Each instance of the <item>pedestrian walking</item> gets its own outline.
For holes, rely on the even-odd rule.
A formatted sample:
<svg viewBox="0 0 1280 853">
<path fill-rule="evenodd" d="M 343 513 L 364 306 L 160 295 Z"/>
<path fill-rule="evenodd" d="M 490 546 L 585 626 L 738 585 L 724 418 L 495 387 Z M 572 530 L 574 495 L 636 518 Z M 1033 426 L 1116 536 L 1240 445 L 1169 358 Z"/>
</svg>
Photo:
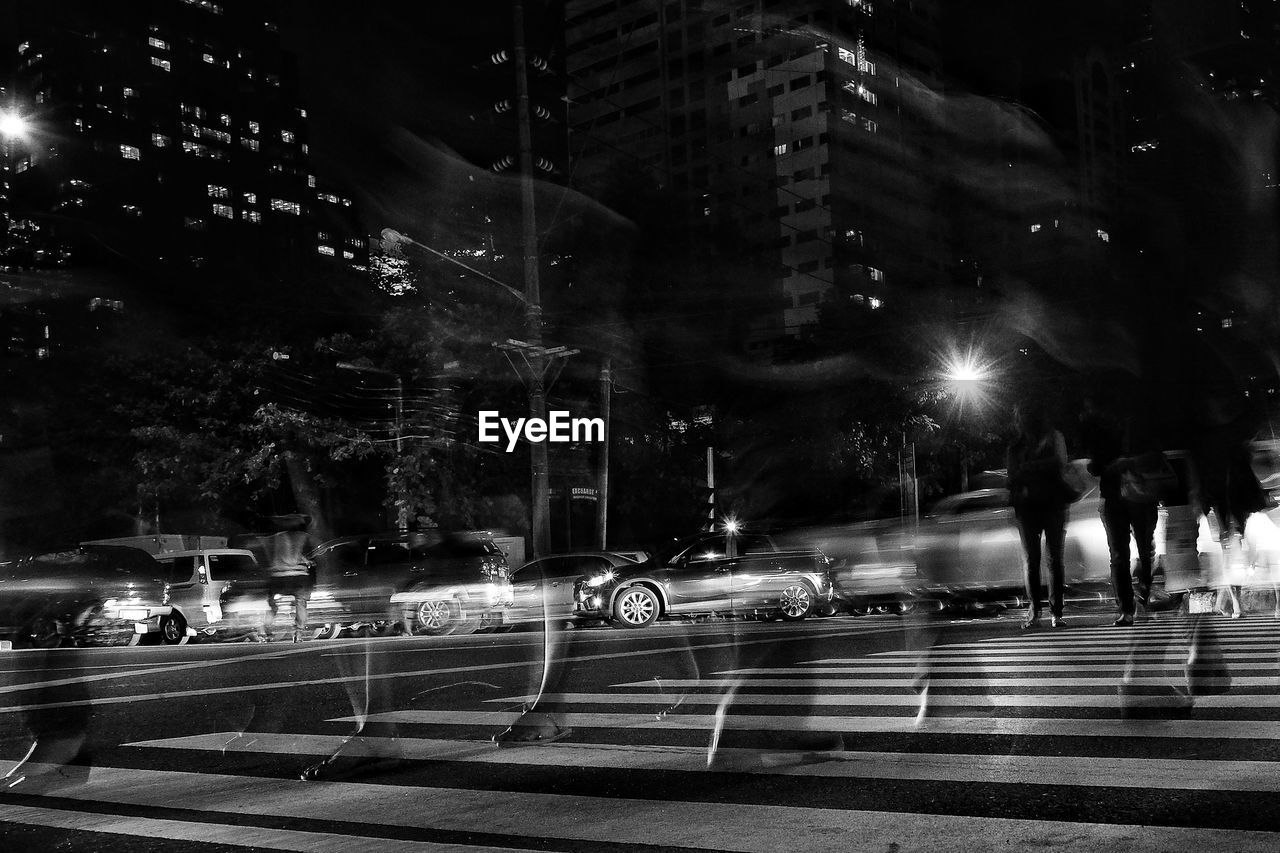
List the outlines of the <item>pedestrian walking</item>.
<svg viewBox="0 0 1280 853">
<path fill-rule="evenodd" d="M 1041 616 L 1042 588 L 1041 582 L 1042 536 L 1048 553 L 1049 573 L 1048 599 L 1052 627 L 1062 627 L 1063 621 L 1065 531 L 1069 504 L 1075 496 L 1071 494 L 1063 475 L 1064 468 L 1069 464 L 1064 437 L 1061 432 L 1053 428 L 1040 407 L 1022 403 L 1014 409 L 1014 416 L 1018 434 L 1008 449 L 1007 458 L 1010 498 L 1019 526 L 1026 559 L 1024 579 L 1029 606 L 1023 625 L 1024 630 L 1034 627 Z"/>
<path fill-rule="evenodd" d="M 307 604 L 312 584 L 311 566 L 305 557 L 308 540 L 307 528 L 310 523 L 310 517 L 305 515 L 291 515 L 276 518 L 276 523 L 285 528 L 267 539 L 268 570 L 270 578 L 267 599 L 269 611 L 266 628 L 268 638 L 272 635 L 280 597 L 292 598 L 293 608 L 293 641 L 298 642 L 303 639 L 307 625 Z"/>
<path fill-rule="evenodd" d="M 1144 491 L 1125 488 L 1124 477 L 1129 474 L 1131 484 L 1143 466 L 1157 470 L 1168 467 L 1158 449 L 1142 457 L 1131 455 L 1132 436 L 1124 423 L 1111 411 L 1098 404 L 1094 397 L 1085 400 L 1081 418 L 1082 436 L 1089 459 L 1088 471 L 1099 479 L 1100 514 L 1107 538 L 1112 586 L 1119 613 L 1113 625 L 1118 627 L 1133 626 L 1138 603 L 1146 607 L 1152 583 L 1155 554 L 1154 534 L 1157 525 L 1159 489 L 1154 488 Z M 1137 548 L 1138 571 L 1135 584 L 1131 570 L 1130 535 Z"/>
</svg>

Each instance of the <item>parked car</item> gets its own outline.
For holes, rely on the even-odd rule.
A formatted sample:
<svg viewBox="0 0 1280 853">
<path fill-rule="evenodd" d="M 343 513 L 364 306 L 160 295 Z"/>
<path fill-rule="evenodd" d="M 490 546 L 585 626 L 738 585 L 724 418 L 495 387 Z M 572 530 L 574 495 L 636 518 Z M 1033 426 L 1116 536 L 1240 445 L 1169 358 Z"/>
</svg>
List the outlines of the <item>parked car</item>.
<svg viewBox="0 0 1280 853">
<path fill-rule="evenodd" d="M 637 628 L 648 626 L 661 617 L 702 613 L 775 616 L 788 620 L 804 619 L 818 607 L 830 605 L 833 597 L 828 558 L 816 549 L 781 550 L 769 536 L 725 531 L 699 534 L 679 541 L 660 555 L 633 566 L 621 566 L 575 584 L 575 615 L 580 619 L 609 619 L 616 627 Z"/>
<path fill-rule="evenodd" d="M 146 624 L 161 610 L 162 569 L 148 553 L 131 547 L 87 545 L 77 549 L 0 561 L 0 635 L 10 638 L 17 647 L 53 648 L 62 645 L 130 644 L 146 631 Z"/>
<path fill-rule="evenodd" d="M 471 633 L 487 622 L 496 622 L 513 597 L 505 558 L 488 533 L 425 531 L 344 537 L 321 544 L 307 556 L 313 565 L 314 583 L 308 605 L 308 623 L 324 625 L 334 635 L 341 627 L 359 623 L 378 633 L 402 632 L 434 635 Z"/>
<path fill-rule="evenodd" d="M 647 558 L 646 552 L 595 551 L 547 556 L 526 563 L 511 574 L 513 604 L 502 613 L 503 624 L 534 622 L 541 624 L 546 620 L 570 621 L 575 619 L 574 585 L 579 580 L 599 576 L 611 571 L 633 566 Z"/>
<path fill-rule="evenodd" d="M 238 624 L 224 613 L 223 602 L 231 588 L 241 586 L 261 589 L 266 579 L 265 571 L 259 564 L 252 551 L 245 549 L 205 548 L 159 553 L 154 558 L 163 569 L 166 580 L 162 608 L 147 624 L 148 634 L 156 636 L 166 644 L 179 644 L 191 638 L 211 637 L 245 630 L 246 626 Z"/>
</svg>

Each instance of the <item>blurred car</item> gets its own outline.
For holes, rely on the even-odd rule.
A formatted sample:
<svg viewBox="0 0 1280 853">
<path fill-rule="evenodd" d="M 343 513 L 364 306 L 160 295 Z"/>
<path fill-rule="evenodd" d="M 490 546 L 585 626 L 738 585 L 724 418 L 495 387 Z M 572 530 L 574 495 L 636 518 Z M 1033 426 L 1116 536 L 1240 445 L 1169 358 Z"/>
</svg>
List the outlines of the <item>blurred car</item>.
<svg viewBox="0 0 1280 853">
<path fill-rule="evenodd" d="M 0 562 L 0 635 L 10 638 L 16 647 L 53 648 L 62 645 L 121 645 L 134 643 L 146 630 L 146 623 L 162 610 L 163 570 L 148 553 L 131 547 L 87 545 L 77 549 L 31 556 Z"/>
<path fill-rule="evenodd" d="M 229 587 L 236 584 L 262 587 L 267 576 L 252 551 L 246 549 L 206 548 L 157 553 L 155 559 L 162 568 L 166 579 L 162 610 L 147 623 L 148 634 L 153 634 L 166 644 L 179 644 L 193 637 L 209 637 L 239 631 L 240 627 L 225 618 L 222 602 Z"/>
<path fill-rule="evenodd" d="M 501 614 L 504 624 L 551 621 L 570 621 L 575 619 L 574 585 L 579 580 L 603 575 L 608 572 L 635 565 L 648 557 L 645 552 L 596 551 L 547 556 L 526 563 L 511 574 L 513 603 Z"/>
<path fill-rule="evenodd" d="M 488 533 L 426 531 L 354 536 L 332 540 L 317 547 L 307 557 L 313 565 L 314 582 L 308 604 L 308 623 L 326 626 L 334 635 L 340 627 L 360 623 L 375 633 L 404 633 L 438 635 L 471 633 L 487 622 L 495 622 L 512 599 L 506 558 Z"/>
<path fill-rule="evenodd" d="M 1023 596 L 1024 552 L 1007 489 L 989 488 L 943 498 L 921 521 L 915 543 L 919 593 L 928 596 L 966 596 L 979 599 Z M 1187 452 L 1167 451 L 1165 455 L 1178 478 L 1177 487 L 1161 501 L 1155 533 L 1155 582 L 1163 594 L 1179 594 L 1211 583 L 1223 573 L 1222 552 L 1194 498 L 1197 488 L 1196 472 Z M 1110 556 L 1104 527 L 1100 518 L 1101 500 L 1096 480 L 1083 470 L 1083 460 L 1074 462 L 1088 486 L 1080 500 L 1069 506 L 1064 555 L 1065 579 L 1070 599 L 1073 586 L 1078 597 L 1099 601 L 1110 595 Z M 1136 563 L 1136 543 L 1131 539 L 1129 552 Z M 1264 532 L 1264 523 L 1254 528 Z"/>
<path fill-rule="evenodd" d="M 912 525 L 903 519 L 892 519 L 805 527 L 791 530 L 774 537 L 783 548 L 817 548 L 833 561 L 829 573 L 834 590 L 833 610 L 858 614 L 880 609 L 898 611 L 902 606 L 906 592 L 917 585 L 917 571 L 912 546 Z"/>
<path fill-rule="evenodd" d="M 927 595 L 960 595 L 980 599 L 1020 592 L 1023 588 L 1025 558 L 1020 535 L 1007 488 L 987 488 L 942 498 L 920 521 L 914 547 L 918 584 Z M 1102 586 L 1110 583 L 1110 560 L 1105 530 L 1099 514 L 1101 502 L 1097 482 L 1079 466 L 1088 486 L 1081 499 L 1069 506 L 1064 553 L 1065 579 L 1067 586 Z"/>
<path fill-rule="evenodd" d="M 601 619 L 623 628 L 643 628 L 665 615 L 723 614 L 777 616 L 787 620 L 801 620 L 832 602 L 833 592 L 829 574 L 830 560 L 817 549 L 782 550 L 769 536 L 747 533 L 709 532 L 682 539 L 656 557 L 632 566 L 621 566 L 575 584 L 575 615 L 581 619 Z"/>
</svg>

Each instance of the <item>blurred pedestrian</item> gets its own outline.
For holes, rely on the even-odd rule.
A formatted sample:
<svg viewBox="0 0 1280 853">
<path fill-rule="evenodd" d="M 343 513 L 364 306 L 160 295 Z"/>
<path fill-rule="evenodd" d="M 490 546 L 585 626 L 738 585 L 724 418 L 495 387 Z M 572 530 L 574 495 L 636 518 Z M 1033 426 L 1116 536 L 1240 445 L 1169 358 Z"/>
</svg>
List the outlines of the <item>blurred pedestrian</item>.
<svg viewBox="0 0 1280 853">
<path fill-rule="evenodd" d="M 1158 519 L 1158 495 L 1154 492 L 1144 497 L 1132 491 L 1126 496 L 1122 483 L 1124 472 L 1134 472 L 1137 461 L 1130 453 L 1133 441 L 1126 426 L 1113 412 L 1103 408 L 1093 396 L 1085 399 L 1081 420 L 1082 436 L 1089 459 L 1088 471 L 1098 478 L 1101 501 L 1100 513 L 1108 543 L 1111 579 L 1119 614 L 1113 625 L 1120 627 L 1133 625 L 1138 603 L 1146 605 L 1151 590 L 1155 552 L 1154 535 Z M 1137 550 L 1138 567 L 1136 589 L 1131 571 L 1130 539 L 1131 533 Z"/>
<path fill-rule="evenodd" d="M 268 614 L 266 628 L 267 637 L 272 636 L 280 598 L 292 598 L 293 610 L 293 642 L 299 642 L 305 635 L 307 620 L 307 605 L 312 584 L 311 565 L 305 557 L 308 541 L 307 529 L 311 520 L 306 514 L 276 517 L 275 523 L 284 529 L 268 538 L 266 546 L 270 581 L 267 593 Z"/>
<path fill-rule="evenodd" d="M 1013 411 L 1018 434 L 1007 450 L 1007 466 L 1011 504 L 1018 522 L 1026 559 L 1024 580 L 1029 606 L 1023 625 L 1025 630 L 1037 625 L 1041 612 L 1041 537 L 1048 551 L 1049 573 L 1049 604 L 1052 627 L 1063 626 L 1065 528 L 1069 502 L 1073 499 L 1062 473 L 1069 463 L 1063 434 L 1052 427 L 1041 408 L 1028 404 L 1021 404 Z"/>
<path fill-rule="evenodd" d="M 1247 418 L 1239 414 L 1239 401 L 1210 400 L 1206 405 L 1205 414 L 1206 423 L 1197 445 L 1196 459 L 1200 480 L 1200 510 L 1206 517 L 1211 514 L 1216 522 L 1222 569 L 1215 609 L 1224 612 L 1229 600 L 1232 618 L 1239 618 L 1243 613 L 1240 579 L 1247 566 L 1245 531 L 1249 516 L 1268 507 L 1269 499 L 1252 468 L 1252 454 L 1249 442 L 1253 432 Z"/>
</svg>

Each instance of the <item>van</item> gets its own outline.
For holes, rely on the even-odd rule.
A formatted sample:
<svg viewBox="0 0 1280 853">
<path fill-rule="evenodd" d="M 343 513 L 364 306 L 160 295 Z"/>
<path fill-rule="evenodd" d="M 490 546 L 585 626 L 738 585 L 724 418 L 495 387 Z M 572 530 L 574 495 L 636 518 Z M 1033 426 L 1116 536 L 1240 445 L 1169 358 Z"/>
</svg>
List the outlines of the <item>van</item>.
<svg viewBox="0 0 1280 853">
<path fill-rule="evenodd" d="M 154 633 L 164 644 L 181 644 L 192 638 L 208 637 L 240 630 L 223 612 L 222 597 L 228 588 L 237 585 L 261 585 L 267 577 L 251 550 L 219 547 L 157 553 L 154 558 L 163 567 L 166 580 L 162 611 L 149 624 L 149 632 Z"/>
</svg>

